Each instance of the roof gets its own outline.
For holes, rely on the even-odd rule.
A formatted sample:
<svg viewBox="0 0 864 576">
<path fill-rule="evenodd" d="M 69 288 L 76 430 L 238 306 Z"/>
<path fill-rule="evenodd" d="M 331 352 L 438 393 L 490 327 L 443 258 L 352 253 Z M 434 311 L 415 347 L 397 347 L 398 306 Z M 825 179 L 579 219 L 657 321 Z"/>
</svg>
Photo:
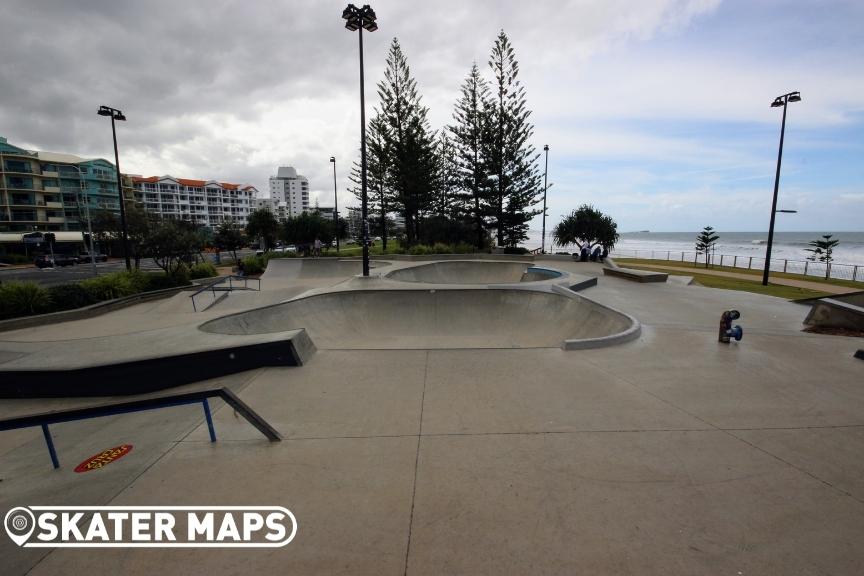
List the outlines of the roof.
<svg viewBox="0 0 864 576">
<path fill-rule="evenodd" d="M 218 186 L 228 190 L 236 190 L 241 188 L 241 185 L 232 183 L 220 182 L 213 180 L 205 180 L 177 178 L 169 175 L 165 175 L 160 177 L 154 176 L 147 177 L 137 176 L 132 177 L 133 183 L 154 183 L 166 180 L 172 180 L 184 186 L 193 187 Z M 241 189 L 245 190 L 250 188 L 254 190 L 254 186 L 246 185 Z"/>
<path fill-rule="evenodd" d="M 181 178 L 178 179 L 179 183 L 185 186 L 198 187 L 202 187 L 205 185 L 205 181 L 203 180 L 185 179 Z"/>
<path fill-rule="evenodd" d="M 84 242 L 83 232 L 79 231 L 54 231 L 55 237 L 55 242 Z M 0 233 L 0 243 L 21 243 L 24 233 Z"/>
</svg>

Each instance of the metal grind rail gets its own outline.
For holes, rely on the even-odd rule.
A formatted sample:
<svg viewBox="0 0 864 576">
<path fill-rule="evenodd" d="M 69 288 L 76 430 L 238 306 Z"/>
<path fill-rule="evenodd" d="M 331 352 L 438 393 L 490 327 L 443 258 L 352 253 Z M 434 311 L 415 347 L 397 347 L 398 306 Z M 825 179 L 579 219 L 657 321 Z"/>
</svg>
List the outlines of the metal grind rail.
<svg viewBox="0 0 864 576">
<path fill-rule="evenodd" d="M 208 399 L 217 397 L 222 399 L 272 442 L 281 441 L 281 435 L 259 415 L 241 400 L 229 389 L 219 388 L 132 401 L 106 404 L 83 408 L 55 411 L 0 420 L 0 431 L 40 426 L 42 430 L 53 466 L 56 470 L 60 465 L 48 425 L 141 411 L 192 404 L 201 403 L 207 424 L 211 442 L 217 441 Z"/>
<path fill-rule="evenodd" d="M 201 287 L 189 296 L 192 302 L 194 311 L 198 312 L 195 297 L 204 292 L 211 291 L 213 298 L 211 305 L 216 301 L 216 293 L 221 292 L 225 293 L 230 292 L 236 289 L 261 291 L 261 283 L 260 278 L 235 275 L 221 277 L 210 283 Z M 256 288 L 249 288 L 248 283 L 251 280 L 258 283 Z M 239 286 L 240 281 L 243 281 L 243 287 Z M 224 286 L 227 281 L 228 286 Z M 237 284 L 235 287 L 235 280 Z"/>
</svg>

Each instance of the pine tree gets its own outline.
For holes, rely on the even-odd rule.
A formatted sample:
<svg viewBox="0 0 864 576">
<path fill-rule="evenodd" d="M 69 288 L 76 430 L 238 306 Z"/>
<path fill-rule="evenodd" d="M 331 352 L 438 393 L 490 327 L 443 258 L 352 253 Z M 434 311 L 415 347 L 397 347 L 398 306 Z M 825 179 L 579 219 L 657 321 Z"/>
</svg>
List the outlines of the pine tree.
<svg viewBox="0 0 864 576">
<path fill-rule="evenodd" d="M 393 192 L 392 210 L 401 212 L 405 220 L 407 244 L 411 245 L 417 242 L 422 216 L 430 211 L 437 168 L 437 157 L 435 153 L 434 132 L 430 129 L 427 118 L 428 109 L 420 104 L 421 98 L 398 40 L 394 37 L 387 59 L 384 80 L 378 84 L 378 92 L 381 102 L 381 118 L 385 127 L 386 141 L 389 148 L 388 183 Z"/>
<path fill-rule="evenodd" d="M 390 151 L 385 125 L 380 114 L 376 112 L 367 128 L 367 200 L 368 212 L 370 221 L 377 219 L 380 223 L 383 250 L 387 249 L 387 231 L 386 221 L 391 193 L 388 184 L 388 168 L 390 160 Z M 359 160 L 354 162 L 349 178 L 353 185 L 349 190 L 362 202 L 361 168 Z"/>
<path fill-rule="evenodd" d="M 458 179 L 458 169 L 455 146 L 447 131 L 440 130 L 436 146 L 436 151 L 438 158 L 437 164 L 438 168 L 432 210 L 434 214 L 452 219 L 459 218 L 464 212 L 461 195 L 457 194 L 459 184 Z"/>
<path fill-rule="evenodd" d="M 696 246 L 695 246 L 697 254 L 700 253 L 705 253 L 705 267 L 708 268 L 712 250 L 714 246 L 719 238 L 719 236 L 715 234 L 713 228 L 710 226 L 706 226 L 697 238 Z"/>
<path fill-rule="evenodd" d="M 832 239 L 832 234 L 823 235 L 821 240 L 815 240 L 808 243 L 811 247 L 804 250 L 811 253 L 807 260 L 826 262 L 826 280 L 830 278 L 831 263 L 833 260 L 833 249 L 840 243 L 839 239 Z"/>
<path fill-rule="evenodd" d="M 481 75 L 475 62 L 461 87 L 461 95 L 455 106 L 453 116 L 454 124 L 448 128 L 452 136 L 455 149 L 457 178 L 457 190 L 455 200 L 463 209 L 463 214 L 473 222 L 476 232 L 476 247 L 482 250 L 485 238 L 485 216 L 489 210 L 489 187 L 487 179 L 488 172 L 483 139 L 489 134 L 490 100 L 488 85 Z"/>
<path fill-rule="evenodd" d="M 531 112 L 526 108 L 525 93 L 518 76 L 519 69 L 513 49 L 503 29 L 496 39 L 489 62 L 494 78 L 490 121 L 484 142 L 487 153 L 489 173 L 498 176 L 492 192 L 492 211 L 499 245 L 515 246 L 518 242 L 527 238 L 528 221 L 542 211 L 529 209 L 537 203 L 542 190 L 537 162 L 539 155 L 528 141 L 533 134 L 533 125 L 527 121 Z"/>
</svg>

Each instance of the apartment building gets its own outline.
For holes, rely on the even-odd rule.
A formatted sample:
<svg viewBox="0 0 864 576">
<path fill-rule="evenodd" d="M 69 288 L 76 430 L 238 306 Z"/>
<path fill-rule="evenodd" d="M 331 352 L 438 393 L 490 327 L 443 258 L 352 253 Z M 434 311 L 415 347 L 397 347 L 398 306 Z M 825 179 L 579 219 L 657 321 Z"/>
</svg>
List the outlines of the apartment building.
<svg viewBox="0 0 864 576">
<path fill-rule="evenodd" d="M 94 211 L 106 209 L 119 214 L 119 201 L 117 191 L 116 170 L 113 164 L 102 158 L 88 159 L 73 155 L 29 150 L 9 144 L 6 138 L 0 137 L 0 231 L 14 232 L 47 231 L 79 231 L 85 229 L 88 215 Z M 130 192 L 124 191 L 128 198 Z"/>
<path fill-rule="evenodd" d="M 294 167 L 279 167 L 276 176 L 269 177 L 270 195 L 270 203 L 263 203 L 261 207 L 271 209 L 278 218 L 282 219 L 298 215 L 309 210 L 309 185 L 308 180 L 305 176 L 299 175 Z"/>
<path fill-rule="evenodd" d="M 168 175 L 158 177 L 132 176 L 135 200 L 143 204 L 146 210 L 164 217 L 189 221 L 201 225 L 214 228 L 227 219 L 232 219 L 240 225 L 246 226 L 250 212 L 256 208 L 255 200 L 258 192 L 254 186 L 192 179 L 178 178 Z"/>
</svg>

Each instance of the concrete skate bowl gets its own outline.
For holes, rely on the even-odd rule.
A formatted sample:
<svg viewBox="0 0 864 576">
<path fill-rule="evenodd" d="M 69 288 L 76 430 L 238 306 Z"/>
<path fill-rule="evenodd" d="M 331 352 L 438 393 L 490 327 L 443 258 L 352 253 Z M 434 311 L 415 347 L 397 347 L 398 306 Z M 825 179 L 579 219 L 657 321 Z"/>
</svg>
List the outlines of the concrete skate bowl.
<svg viewBox="0 0 864 576">
<path fill-rule="evenodd" d="M 540 268 L 524 262 L 506 261 L 458 260 L 436 262 L 398 269 L 387 274 L 387 279 L 405 282 L 439 284 L 507 284 L 548 280 L 561 277 L 562 273 L 555 270 Z"/>
<path fill-rule="evenodd" d="M 340 278 L 346 278 L 357 275 L 362 274 L 362 260 L 355 260 L 328 258 L 313 259 L 301 258 L 274 258 L 269 260 L 267 268 L 261 279 L 265 281 L 270 280 L 291 279 L 289 280 Z M 369 266 L 374 269 L 391 266 L 389 262 L 372 261 Z"/>
<path fill-rule="evenodd" d="M 322 293 L 211 320 L 198 327 L 203 331 L 227 334 L 254 334 L 304 328 L 316 347 L 323 349 L 444 349 L 477 348 L 536 348 L 551 347 L 573 349 L 604 347 L 628 341 L 639 336 L 641 326 L 634 318 L 567 291 L 511 288 L 447 288 L 449 289 L 345 290 Z"/>
</svg>

